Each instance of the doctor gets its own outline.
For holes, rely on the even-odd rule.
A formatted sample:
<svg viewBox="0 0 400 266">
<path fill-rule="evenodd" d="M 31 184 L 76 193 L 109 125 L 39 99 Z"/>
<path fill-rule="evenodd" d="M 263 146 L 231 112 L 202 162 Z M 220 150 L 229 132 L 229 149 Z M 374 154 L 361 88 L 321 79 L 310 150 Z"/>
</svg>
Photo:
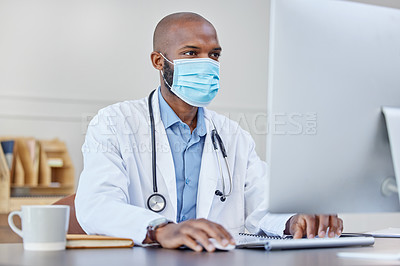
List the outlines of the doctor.
<svg viewBox="0 0 400 266">
<path fill-rule="evenodd" d="M 275 215 L 267 213 L 268 205 L 265 195 L 267 188 L 267 165 L 256 155 L 254 142 L 249 134 L 235 122 L 204 107 L 216 96 L 219 88 L 219 60 L 221 50 L 215 29 L 211 23 L 199 15 L 192 13 L 177 13 L 166 16 L 158 24 L 154 33 L 151 60 L 160 77 L 160 86 L 148 98 L 118 103 L 100 110 L 90 123 L 82 150 L 84 158 L 84 169 L 80 177 L 75 204 L 78 222 L 88 234 L 100 234 L 132 238 L 137 244 L 157 242 L 164 248 L 177 248 L 183 244 L 196 251 L 215 249 L 208 238 L 214 238 L 222 245 L 234 244 L 234 235 L 247 229 L 252 233 L 264 232 L 277 235 L 292 234 L 297 238 L 307 236 L 311 238 L 317 235 L 324 237 L 329 226 L 330 237 L 341 234 L 343 227 L 342 220 L 335 215 Z"/>
</svg>

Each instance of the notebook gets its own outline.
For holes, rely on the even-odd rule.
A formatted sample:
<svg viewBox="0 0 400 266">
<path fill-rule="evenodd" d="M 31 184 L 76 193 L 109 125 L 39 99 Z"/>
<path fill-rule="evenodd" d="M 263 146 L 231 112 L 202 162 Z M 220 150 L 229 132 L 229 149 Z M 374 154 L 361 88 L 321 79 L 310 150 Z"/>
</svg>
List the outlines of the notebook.
<svg viewBox="0 0 400 266">
<path fill-rule="evenodd" d="M 134 244 L 132 239 L 124 238 L 120 238 L 107 236 L 93 235 L 69 234 L 68 233 L 67 238 L 66 249 L 87 248 L 128 248 L 133 247 Z"/>
<path fill-rule="evenodd" d="M 290 236 L 278 237 L 280 236 L 273 237 L 269 236 L 250 234 L 244 233 L 240 233 L 235 239 L 236 243 L 236 248 L 263 248 L 267 250 L 301 249 L 312 248 L 328 248 L 339 247 L 362 246 L 368 246 L 373 245 L 375 241 L 373 237 L 367 236 L 347 236 L 344 234 L 343 236 L 336 238 L 323 238 L 305 239 L 307 238 L 299 239 L 294 239 Z"/>
</svg>

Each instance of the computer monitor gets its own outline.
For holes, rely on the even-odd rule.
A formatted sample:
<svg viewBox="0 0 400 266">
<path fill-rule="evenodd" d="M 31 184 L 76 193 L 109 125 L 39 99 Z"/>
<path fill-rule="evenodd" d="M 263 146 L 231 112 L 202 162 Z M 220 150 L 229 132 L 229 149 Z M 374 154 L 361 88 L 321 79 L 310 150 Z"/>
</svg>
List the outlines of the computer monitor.
<svg viewBox="0 0 400 266">
<path fill-rule="evenodd" d="M 344 1 L 316 0 L 271 0 L 268 105 L 267 161 L 270 166 L 270 181 L 268 192 L 270 212 L 336 213 L 341 212 L 383 212 L 400 210 L 398 195 L 384 196 L 381 192 L 382 182 L 389 177 L 394 177 L 393 165 L 385 120 L 381 110 L 382 106 L 400 107 L 400 10 Z"/>
</svg>

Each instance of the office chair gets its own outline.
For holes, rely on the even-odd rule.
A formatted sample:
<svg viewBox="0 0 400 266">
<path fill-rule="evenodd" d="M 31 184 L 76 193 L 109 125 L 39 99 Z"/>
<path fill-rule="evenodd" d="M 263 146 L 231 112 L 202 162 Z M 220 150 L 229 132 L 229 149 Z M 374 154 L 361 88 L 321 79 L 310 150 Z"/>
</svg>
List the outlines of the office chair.
<svg viewBox="0 0 400 266">
<path fill-rule="evenodd" d="M 68 234 L 86 234 L 79 224 L 77 220 L 75 210 L 75 206 L 74 202 L 76 194 L 72 194 L 57 201 L 58 202 L 53 203 L 53 205 L 66 205 L 70 206 L 70 216 L 69 223 Z"/>
</svg>

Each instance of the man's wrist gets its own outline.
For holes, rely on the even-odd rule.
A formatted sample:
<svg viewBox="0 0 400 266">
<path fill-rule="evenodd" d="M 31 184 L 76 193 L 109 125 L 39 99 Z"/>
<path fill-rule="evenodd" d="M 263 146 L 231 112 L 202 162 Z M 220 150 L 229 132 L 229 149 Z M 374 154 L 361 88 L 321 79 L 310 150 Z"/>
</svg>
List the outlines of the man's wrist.
<svg viewBox="0 0 400 266">
<path fill-rule="evenodd" d="M 172 221 L 167 219 L 168 218 L 161 218 L 151 221 L 147 227 L 147 232 L 146 239 L 148 243 L 158 243 L 156 235 L 157 230 L 171 223 L 173 223 Z"/>
</svg>

